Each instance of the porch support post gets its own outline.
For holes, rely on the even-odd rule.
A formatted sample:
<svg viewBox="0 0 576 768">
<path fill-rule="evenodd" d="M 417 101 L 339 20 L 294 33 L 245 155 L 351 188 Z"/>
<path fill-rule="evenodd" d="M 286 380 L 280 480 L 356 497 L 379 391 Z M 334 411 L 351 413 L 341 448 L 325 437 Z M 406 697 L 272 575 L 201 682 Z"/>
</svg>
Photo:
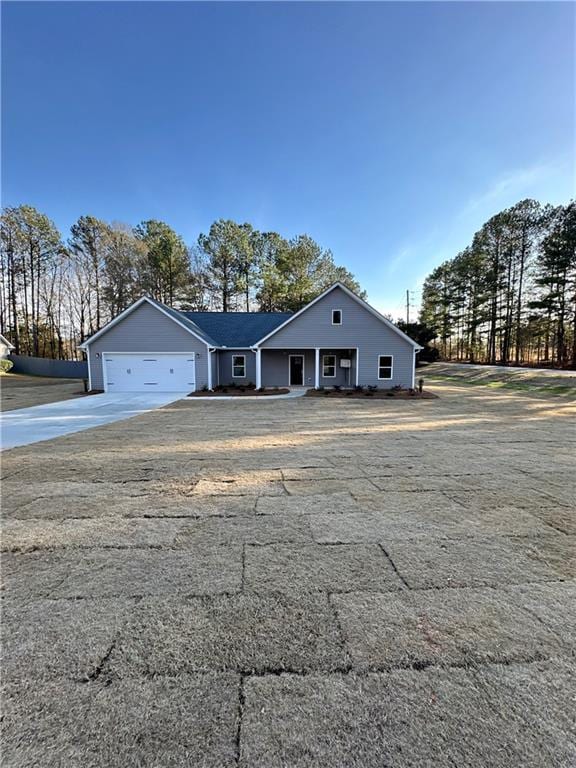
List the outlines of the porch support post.
<svg viewBox="0 0 576 768">
<path fill-rule="evenodd" d="M 320 385 L 320 349 L 315 347 L 315 389 L 318 390 Z"/>
<path fill-rule="evenodd" d="M 255 351 L 256 355 L 256 389 L 260 389 L 262 385 L 261 380 L 261 349 L 257 347 Z"/>
<path fill-rule="evenodd" d="M 209 390 L 212 391 L 213 387 L 212 376 L 212 357 L 214 350 L 211 348 L 207 348 L 207 385 Z"/>
</svg>

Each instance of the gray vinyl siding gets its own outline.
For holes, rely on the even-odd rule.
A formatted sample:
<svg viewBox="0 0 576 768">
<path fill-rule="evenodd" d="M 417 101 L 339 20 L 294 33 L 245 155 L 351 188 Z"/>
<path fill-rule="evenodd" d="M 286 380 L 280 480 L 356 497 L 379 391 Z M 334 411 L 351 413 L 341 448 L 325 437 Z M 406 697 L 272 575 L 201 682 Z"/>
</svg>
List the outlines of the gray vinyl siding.
<svg viewBox="0 0 576 768">
<path fill-rule="evenodd" d="M 354 386 L 356 382 L 355 364 L 356 350 L 347 351 L 343 350 L 328 350 L 320 349 L 320 385 L 328 387 L 336 385 L 343 386 Z M 323 377 L 323 357 L 326 355 L 334 355 L 336 358 L 336 377 Z M 351 369 L 345 369 L 340 367 L 340 359 L 351 359 Z"/>
<path fill-rule="evenodd" d="M 149 303 L 143 303 L 122 320 L 105 332 L 89 346 L 91 385 L 93 390 L 104 390 L 102 367 L 102 354 L 113 352 L 140 352 L 144 353 L 159 352 L 194 352 L 196 357 L 196 388 L 199 389 L 208 382 L 207 369 L 208 350 L 206 345 Z"/>
<path fill-rule="evenodd" d="M 234 383 L 239 384 L 256 383 L 256 372 L 255 353 L 249 349 L 239 349 L 237 350 L 221 350 L 216 353 L 218 360 L 218 375 L 214 382 L 224 385 Z M 232 359 L 233 355 L 244 355 L 246 364 L 246 376 L 242 378 L 232 376 Z"/>
<path fill-rule="evenodd" d="M 304 385 L 310 387 L 314 387 L 314 376 L 315 354 L 313 349 L 291 348 L 292 349 L 274 350 L 263 350 L 261 360 L 261 382 L 263 387 L 270 387 L 274 386 L 285 387 L 289 385 L 289 355 L 294 354 L 300 354 L 304 355 Z"/>
<path fill-rule="evenodd" d="M 359 348 L 359 385 L 375 385 L 384 388 L 400 385 L 408 388 L 413 384 L 414 347 L 351 297 L 339 288 L 335 289 L 261 344 L 263 385 L 267 377 L 264 351 L 275 348 L 286 349 L 301 349 L 319 347 L 323 350 L 338 348 Z M 393 355 L 393 378 L 389 380 L 378 380 L 378 355 Z M 306 383 L 314 384 L 314 353 L 313 348 L 310 352 L 312 362 L 310 366 L 306 360 Z M 332 326 L 332 309 L 342 310 L 342 326 Z M 326 379 L 324 383 L 327 387 L 335 381 Z"/>
</svg>

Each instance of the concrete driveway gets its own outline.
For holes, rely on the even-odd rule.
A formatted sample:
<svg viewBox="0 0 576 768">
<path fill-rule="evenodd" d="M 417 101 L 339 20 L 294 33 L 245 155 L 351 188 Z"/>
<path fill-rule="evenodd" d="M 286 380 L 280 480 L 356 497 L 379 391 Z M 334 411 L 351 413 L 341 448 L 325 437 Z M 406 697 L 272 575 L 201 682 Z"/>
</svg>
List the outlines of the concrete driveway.
<svg viewBox="0 0 576 768">
<path fill-rule="evenodd" d="M 125 419 L 154 410 L 187 396 L 188 392 L 133 393 L 101 394 L 10 411 L 0 415 L 0 443 L 3 450 L 43 441 Z"/>
</svg>

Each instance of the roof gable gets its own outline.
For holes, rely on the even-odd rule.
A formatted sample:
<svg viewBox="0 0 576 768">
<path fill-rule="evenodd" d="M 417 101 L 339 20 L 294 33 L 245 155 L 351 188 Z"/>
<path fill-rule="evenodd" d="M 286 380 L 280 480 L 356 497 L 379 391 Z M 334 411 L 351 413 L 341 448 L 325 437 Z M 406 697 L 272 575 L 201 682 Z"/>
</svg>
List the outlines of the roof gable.
<svg viewBox="0 0 576 768">
<path fill-rule="evenodd" d="M 9 349 L 13 349 L 15 348 L 1 333 L 0 336 L 0 343 L 4 345 Z"/>
<path fill-rule="evenodd" d="M 147 303 L 169 318 L 208 346 L 219 346 L 210 337 L 190 320 L 181 313 L 147 296 L 143 296 L 131 305 L 89 338 L 83 344 L 79 345 L 79 349 L 85 349 L 97 339 L 98 339 L 144 303 Z"/>
<path fill-rule="evenodd" d="M 342 283 L 336 282 L 300 310 L 289 317 L 281 324 L 266 335 L 259 339 L 255 345 L 257 346 L 270 339 L 280 331 L 297 319 L 335 290 L 340 289 L 351 299 L 372 315 L 416 350 L 422 349 L 415 341 L 405 334 L 395 325 L 389 320 L 382 315 L 374 308 L 355 294 Z"/>
</svg>

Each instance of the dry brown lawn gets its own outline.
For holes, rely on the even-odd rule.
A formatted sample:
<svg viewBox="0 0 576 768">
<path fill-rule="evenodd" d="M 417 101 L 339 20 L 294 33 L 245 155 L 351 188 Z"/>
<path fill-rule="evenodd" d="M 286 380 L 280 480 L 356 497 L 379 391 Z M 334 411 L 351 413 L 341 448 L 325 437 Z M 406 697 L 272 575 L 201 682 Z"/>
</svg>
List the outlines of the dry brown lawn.
<svg viewBox="0 0 576 768">
<path fill-rule="evenodd" d="M 385 401 L 308 398 L 238 403 L 185 400 L 136 418 L 3 453 L 3 764 L 12 768 L 153 768 L 200 767 L 284 768 L 533 767 L 568 768 L 576 764 L 574 649 L 576 645 L 575 405 L 562 399 L 442 384 L 433 387 L 438 399 Z"/>
<path fill-rule="evenodd" d="M 79 379 L 66 379 L 32 376 L 8 373 L 0 375 L 0 411 L 8 411 L 71 399 L 85 395 L 83 381 Z"/>
</svg>

